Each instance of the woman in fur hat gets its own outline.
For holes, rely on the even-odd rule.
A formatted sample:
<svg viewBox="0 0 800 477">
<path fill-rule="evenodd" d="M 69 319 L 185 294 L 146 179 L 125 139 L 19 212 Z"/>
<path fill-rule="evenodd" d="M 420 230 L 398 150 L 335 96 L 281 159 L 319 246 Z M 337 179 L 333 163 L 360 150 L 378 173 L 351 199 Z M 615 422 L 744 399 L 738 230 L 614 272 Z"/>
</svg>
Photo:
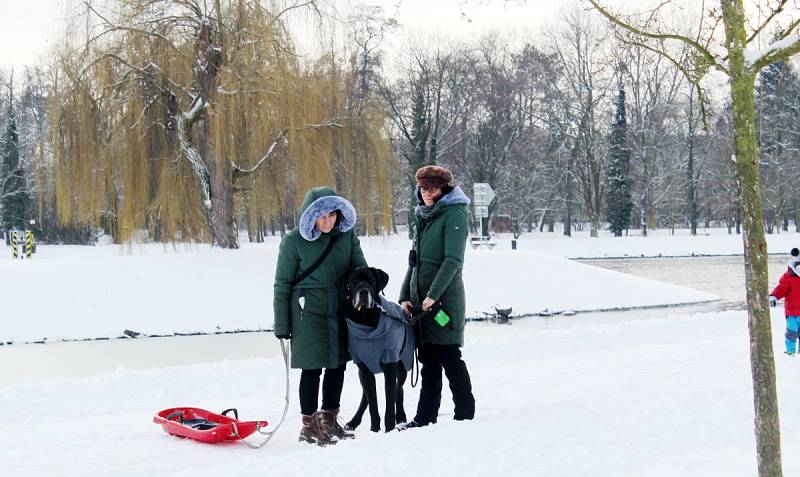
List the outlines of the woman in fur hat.
<svg viewBox="0 0 800 477">
<path fill-rule="evenodd" d="M 419 427 L 436 422 L 441 399 L 442 370 L 448 379 L 455 407 L 453 416 L 457 420 L 468 420 L 474 418 L 475 406 L 470 377 L 460 349 L 464 342 L 465 310 L 465 293 L 462 278 L 462 269 L 468 232 L 468 206 L 470 202 L 460 187 L 454 184 L 452 173 L 446 168 L 438 166 L 427 166 L 419 169 L 415 175 L 417 184 L 416 195 L 421 203 L 416 207 L 413 224 L 413 249 L 409 258 L 409 267 L 401 289 L 400 304 L 410 314 L 412 305 L 421 305 L 422 311 L 429 311 L 417 323 L 418 360 L 422 363 L 420 396 L 415 418 L 405 427 Z"/>
<path fill-rule="evenodd" d="M 351 269 L 361 266 L 367 266 L 357 237 L 352 229 L 356 221 L 356 212 L 351 203 L 338 195 L 330 187 L 319 187 L 308 191 L 300 210 L 300 217 L 297 228 L 286 234 L 280 244 L 274 284 L 274 333 L 278 339 L 292 339 L 291 367 L 302 369 L 299 387 L 300 402 L 303 425 L 298 440 L 321 445 L 333 444 L 340 439 L 354 437 L 352 433 L 347 433 L 337 421 L 346 363 L 349 359 L 347 348 L 347 330 L 340 307 L 338 286 Z M 318 410 L 319 386 L 323 368 L 325 372 L 322 381 L 322 407 Z"/>
</svg>

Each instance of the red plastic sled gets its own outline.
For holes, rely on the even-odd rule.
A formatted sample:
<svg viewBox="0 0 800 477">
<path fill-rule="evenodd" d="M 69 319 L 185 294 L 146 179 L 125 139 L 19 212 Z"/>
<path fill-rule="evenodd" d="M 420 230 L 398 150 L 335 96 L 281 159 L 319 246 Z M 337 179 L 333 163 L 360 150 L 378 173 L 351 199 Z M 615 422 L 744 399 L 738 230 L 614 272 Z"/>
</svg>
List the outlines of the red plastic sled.
<svg viewBox="0 0 800 477">
<path fill-rule="evenodd" d="M 256 431 L 264 428 L 268 425 L 268 421 L 239 421 L 237 409 L 228 409 L 219 414 L 197 408 L 187 407 L 179 407 L 164 410 L 156 414 L 153 419 L 154 423 L 161 424 L 165 432 L 172 435 L 188 438 L 207 443 L 219 443 L 225 441 L 234 441 L 248 437 Z M 230 412 L 234 412 L 234 418 L 226 416 Z"/>
</svg>

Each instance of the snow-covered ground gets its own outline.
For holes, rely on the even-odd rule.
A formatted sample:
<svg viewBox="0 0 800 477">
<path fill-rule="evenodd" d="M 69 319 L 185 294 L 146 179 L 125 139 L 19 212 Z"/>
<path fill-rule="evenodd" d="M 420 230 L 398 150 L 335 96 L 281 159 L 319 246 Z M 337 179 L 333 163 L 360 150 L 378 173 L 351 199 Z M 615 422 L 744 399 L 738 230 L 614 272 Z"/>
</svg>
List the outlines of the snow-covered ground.
<svg viewBox="0 0 800 477">
<path fill-rule="evenodd" d="M 0 342 L 28 342 L 121 337 L 126 329 L 149 335 L 272 329 L 272 283 L 279 239 L 273 238 L 263 244 L 245 244 L 237 251 L 211 249 L 207 246 L 179 247 L 156 245 L 78 247 L 74 246 L 41 246 L 32 260 L 0 260 L 0 286 L 6 296 L 4 314 L 21 318 L 7 321 L 0 330 Z M 690 303 L 717 299 L 714 295 L 581 264 L 552 254 L 537 252 L 537 244 L 554 240 L 522 240 L 524 250 L 468 248 L 463 276 L 468 292 L 468 316 L 481 318 L 495 306 L 512 307 L 515 315 L 564 310 L 580 311 Z M 384 269 L 391 277 L 386 293 L 390 299 L 397 299 L 406 268 L 409 242 L 405 237 L 369 237 L 362 240 L 365 256 L 370 265 Z"/>
<path fill-rule="evenodd" d="M 470 368 L 477 404 L 474 422 L 452 422 L 452 407 L 446 389 L 439 423 L 426 428 L 376 435 L 361 427 L 356 439 L 323 449 L 296 442 L 300 421 L 296 395 L 298 373 L 293 371 L 290 413 L 270 445 L 254 451 L 241 444 L 212 446 L 171 437 L 150 421 L 155 411 L 187 404 L 218 411 L 235 405 L 243 418 L 277 421 L 283 408 L 283 364 L 280 358 L 231 360 L 207 364 L 137 370 L 125 369 L 86 378 L 55 378 L 0 387 L 0 408 L 5 409 L 3 443 L 0 449 L 3 476 L 108 476 L 329 475 L 405 477 L 409 475 L 466 476 L 498 475 L 567 476 L 753 476 L 756 468 L 746 315 L 741 311 L 554 329 L 532 329 L 523 320 L 507 326 L 478 323 L 468 325 L 464 356 Z M 800 475 L 800 458 L 789 446 L 800 438 L 800 416 L 796 410 L 800 389 L 796 384 L 800 360 L 777 354 L 777 368 L 782 424 L 784 475 Z M 356 408 L 361 393 L 354 367 L 349 367 L 342 404 L 345 416 Z M 774 330 L 776 351 L 781 349 L 782 321 L 776 316 Z M 408 408 L 412 413 L 419 391 L 406 386 Z"/>
<path fill-rule="evenodd" d="M 141 476 L 166 475 L 408 475 L 466 476 L 490 475 L 595 476 L 748 476 L 756 474 L 755 446 L 746 313 L 742 311 L 689 314 L 666 309 L 646 311 L 648 318 L 607 323 L 560 316 L 552 328 L 540 319 L 514 320 L 512 325 L 469 323 L 463 352 L 471 373 L 477 402 L 476 420 L 455 423 L 446 387 L 438 425 L 387 434 L 373 434 L 361 425 L 357 439 L 323 449 L 296 442 L 300 421 L 296 393 L 298 373 L 293 370 L 290 413 L 269 446 L 255 451 L 241 444 L 210 446 L 168 436 L 150 421 L 156 411 L 173 406 L 197 406 L 216 411 L 237 406 L 242 418 L 278 420 L 283 409 L 284 375 L 282 358 L 236 358 L 178 366 L 133 366 L 96 374 L 22 378 L 0 385 L 0 407 L 6 411 L 0 457 L 2 476 L 55 475 Z M 119 335 L 125 328 L 152 334 L 271 326 L 272 281 L 276 241 L 231 252 L 198 247 L 175 250 L 143 245 L 124 252 L 115 247 L 42 247 L 31 262 L 0 261 L 0 283 L 5 294 L 0 340 L 17 342 L 48 337 L 48 341 Z M 609 256 L 643 238 L 553 239 L 533 235 L 522 238 L 519 249 L 469 250 L 465 275 L 469 308 L 478 314 L 496 304 L 513 306 L 515 311 L 615 308 L 708 300 L 709 294 L 572 262 L 556 256 Z M 774 309 L 773 331 L 782 425 L 784 475 L 800 475 L 800 458 L 788 445 L 800 438 L 797 377 L 800 359 L 783 356 L 783 310 Z M 397 295 L 408 243 L 402 237 L 364 239 L 367 261 L 390 272 L 389 298 Z M 647 249 L 649 255 L 727 254 L 727 237 L 711 235 L 711 239 L 665 240 Z M 51 345 L 0 346 L 0 365 L 24 371 L 26 363 L 11 362 L 20 347 L 33 350 L 26 359 L 35 360 L 37 349 L 46 354 Z M 355 368 L 349 365 L 342 405 L 343 415 L 350 416 L 361 397 Z M 770 250 L 785 253 L 800 241 L 796 233 L 770 237 Z M 419 389 L 406 385 L 407 409 L 412 415 Z M 114 346 L 112 342 L 62 343 L 64 347 Z M 588 253 L 564 253 L 585 242 Z M 202 346 L 214 347 L 212 336 Z"/>
<path fill-rule="evenodd" d="M 699 228 L 696 236 L 691 236 L 688 229 L 676 229 L 674 235 L 670 229 L 650 230 L 647 237 L 642 237 L 639 230 L 630 231 L 630 236 L 616 238 L 609 235 L 608 231 L 601 231 L 600 237 L 592 238 L 587 231 L 574 232 L 571 238 L 565 238 L 559 233 L 537 233 L 525 234 L 519 239 L 518 248 L 524 250 L 533 250 L 573 258 L 649 257 L 697 256 L 702 255 L 742 255 L 743 251 L 742 235 L 729 234 L 725 228 Z M 800 247 L 800 234 L 793 232 L 766 235 L 769 254 L 788 254 L 792 247 Z M 511 249 L 511 234 L 502 234 L 497 237 L 497 249 Z"/>
</svg>

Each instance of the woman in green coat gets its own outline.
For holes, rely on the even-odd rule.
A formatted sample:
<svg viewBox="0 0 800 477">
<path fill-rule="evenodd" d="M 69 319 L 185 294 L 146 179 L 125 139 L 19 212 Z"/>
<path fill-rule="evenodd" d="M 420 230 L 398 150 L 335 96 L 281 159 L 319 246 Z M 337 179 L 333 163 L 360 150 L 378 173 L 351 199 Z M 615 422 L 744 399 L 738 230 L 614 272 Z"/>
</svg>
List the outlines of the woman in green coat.
<svg viewBox="0 0 800 477">
<path fill-rule="evenodd" d="M 351 203 L 338 195 L 329 187 L 319 187 L 308 191 L 300 210 L 300 217 L 297 228 L 285 235 L 280 244 L 274 284 L 274 333 L 279 339 L 292 339 L 291 367 L 302 369 L 299 387 L 300 403 L 303 421 L 299 440 L 322 445 L 334 443 L 339 439 L 353 437 L 353 433 L 346 433 L 337 420 L 346 364 L 349 359 L 347 348 L 347 329 L 342 313 L 339 286 L 352 268 L 367 265 L 354 229 L 357 214 Z M 325 371 L 322 383 L 322 410 L 318 411 L 319 385 L 323 367 Z M 324 256 L 315 268 L 315 263 Z"/>
<path fill-rule="evenodd" d="M 465 309 L 465 293 L 462 278 L 462 270 L 468 230 L 468 206 L 470 201 L 459 187 L 454 185 L 452 173 L 444 167 L 426 166 L 416 171 L 417 193 L 420 203 L 415 210 L 413 248 L 409 258 L 409 268 L 401 289 L 400 304 L 409 314 L 412 305 L 417 304 L 426 312 L 433 307 L 440 307 L 444 314 L 429 314 L 417 322 L 418 359 L 422 363 L 420 396 L 415 417 L 406 427 L 419 427 L 436 422 L 441 399 L 443 369 L 448 380 L 454 403 L 454 419 L 467 420 L 474 418 L 475 403 L 469 374 L 460 350 L 464 343 Z"/>
</svg>

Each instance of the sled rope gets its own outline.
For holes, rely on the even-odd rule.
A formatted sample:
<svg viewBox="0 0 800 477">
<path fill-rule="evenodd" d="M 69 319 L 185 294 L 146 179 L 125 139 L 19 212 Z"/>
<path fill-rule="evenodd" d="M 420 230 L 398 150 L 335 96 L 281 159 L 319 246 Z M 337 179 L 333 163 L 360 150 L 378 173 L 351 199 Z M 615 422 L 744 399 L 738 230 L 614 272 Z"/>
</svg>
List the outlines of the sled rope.
<svg viewBox="0 0 800 477">
<path fill-rule="evenodd" d="M 288 412 L 289 402 L 289 373 L 290 373 L 288 356 L 289 352 L 287 348 L 286 340 L 280 339 L 280 343 L 285 366 L 286 375 L 285 376 L 285 404 L 283 413 L 281 419 L 272 431 L 262 431 L 259 425 L 256 429 L 256 431 L 261 434 L 267 436 L 264 441 L 258 444 L 253 444 L 243 439 L 240 440 L 253 449 L 259 449 L 266 445 L 272 438 L 281 426 Z M 233 432 L 233 436 L 240 437 L 237 429 L 236 422 L 232 422 Z"/>
</svg>

